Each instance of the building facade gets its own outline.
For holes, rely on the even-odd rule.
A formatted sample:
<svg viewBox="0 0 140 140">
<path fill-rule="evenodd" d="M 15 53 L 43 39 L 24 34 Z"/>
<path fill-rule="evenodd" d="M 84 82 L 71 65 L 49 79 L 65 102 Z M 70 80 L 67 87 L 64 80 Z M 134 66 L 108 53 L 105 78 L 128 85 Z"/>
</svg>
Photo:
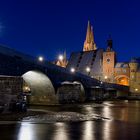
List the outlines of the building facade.
<svg viewBox="0 0 140 140">
<path fill-rule="evenodd" d="M 94 39 L 93 29 L 88 20 L 87 32 L 86 34 L 86 38 L 84 42 L 83 51 L 77 52 L 73 52 L 70 57 L 69 61 L 66 68 L 70 70 L 73 69 L 74 72 L 79 72 L 89 76 L 93 78 L 95 78 L 101 81 L 101 82 L 105 82 L 118 84 L 128 86 L 130 87 L 130 91 L 135 94 L 139 94 L 140 92 L 140 58 L 133 59 L 129 62 L 117 62 L 116 56 L 116 52 L 113 49 L 113 44 L 112 39 L 108 39 L 107 41 L 107 45 L 106 50 L 105 50 L 101 48 L 97 48 Z"/>
</svg>

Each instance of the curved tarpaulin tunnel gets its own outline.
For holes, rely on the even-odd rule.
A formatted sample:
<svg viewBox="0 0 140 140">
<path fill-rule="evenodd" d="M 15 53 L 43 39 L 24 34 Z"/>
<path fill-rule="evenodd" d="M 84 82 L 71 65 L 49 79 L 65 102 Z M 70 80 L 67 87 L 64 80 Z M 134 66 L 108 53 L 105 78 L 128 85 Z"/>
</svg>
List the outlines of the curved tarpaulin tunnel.
<svg viewBox="0 0 140 140">
<path fill-rule="evenodd" d="M 52 104 L 56 104 L 57 102 L 55 94 L 55 91 L 51 81 L 50 80 L 47 76 L 48 75 L 43 74 L 42 72 L 36 71 L 29 71 L 22 75 L 22 76 L 25 82 L 30 87 L 31 91 L 31 96 L 29 96 L 29 104 L 44 105 Z"/>
</svg>

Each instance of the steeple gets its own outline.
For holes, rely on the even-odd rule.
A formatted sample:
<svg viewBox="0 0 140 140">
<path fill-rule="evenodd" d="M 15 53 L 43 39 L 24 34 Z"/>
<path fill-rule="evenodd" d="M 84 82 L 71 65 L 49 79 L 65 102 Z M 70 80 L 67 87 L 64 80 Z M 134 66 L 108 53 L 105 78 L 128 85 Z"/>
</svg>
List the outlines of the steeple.
<svg viewBox="0 0 140 140">
<path fill-rule="evenodd" d="M 93 27 L 91 26 L 90 36 L 90 40 L 93 42 L 94 42 L 94 38 L 93 31 Z"/>
<path fill-rule="evenodd" d="M 90 21 L 88 21 L 87 30 L 86 36 L 86 40 L 89 44 L 90 41 L 91 31 Z"/>
<path fill-rule="evenodd" d="M 96 50 L 97 49 L 94 39 L 93 27 L 91 25 L 91 30 L 90 37 L 92 45 L 93 50 Z"/>
<path fill-rule="evenodd" d="M 113 42 L 111 36 L 112 35 L 109 35 L 109 39 L 107 41 L 107 51 L 112 51 L 113 47 Z"/>
<path fill-rule="evenodd" d="M 96 47 L 96 45 L 94 41 L 93 27 L 91 26 L 89 20 L 88 22 L 87 28 L 86 39 L 84 43 L 83 51 L 90 51 L 98 49 Z"/>
</svg>

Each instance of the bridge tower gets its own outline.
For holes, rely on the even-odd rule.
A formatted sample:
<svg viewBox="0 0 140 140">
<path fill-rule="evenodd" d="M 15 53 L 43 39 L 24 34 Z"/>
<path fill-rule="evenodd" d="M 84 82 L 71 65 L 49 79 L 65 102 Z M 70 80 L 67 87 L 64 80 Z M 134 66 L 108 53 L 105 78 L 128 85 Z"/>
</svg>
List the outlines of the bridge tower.
<svg viewBox="0 0 140 140">
<path fill-rule="evenodd" d="M 114 70 L 116 59 L 116 55 L 114 50 L 113 52 L 113 46 L 112 39 L 108 39 L 107 42 L 107 48 L 105 52 L 103 52 L 103 80 L 107 82 L 113 83 L 114 79 Z"/>
</svg>

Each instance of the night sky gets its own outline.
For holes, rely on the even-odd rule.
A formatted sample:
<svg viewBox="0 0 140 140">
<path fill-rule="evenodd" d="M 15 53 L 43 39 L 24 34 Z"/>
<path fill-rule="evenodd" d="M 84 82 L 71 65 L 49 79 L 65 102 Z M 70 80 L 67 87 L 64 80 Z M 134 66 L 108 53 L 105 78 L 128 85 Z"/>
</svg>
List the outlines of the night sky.
<svg viewBox="0 0 140 140">
<path fill-rule="evenodd" d="M 69 57 L 71 52 L 76 51 L 80 51 L 83 49 L 83 45 L 85 38 L 88 19 L 93 26 L 96 45 L 97 43 L 98 48 L 106 48 L 106 41 L 110 33 L 113 40 L 114 50 L 117 51 L 118 59 L 120 61 L 128 61 L 132 57 L 139 57 L 140 55 L 140 4 L 140 0 L 66 0 L 64 1 L 58 0 L 0 0 L 0 44 L 3 44 L 20 51 L 34 56 L 43 55 L 48 60 L 52 60 L 56 59 L 59 54 L 66 50 Z"/>
</svg>

